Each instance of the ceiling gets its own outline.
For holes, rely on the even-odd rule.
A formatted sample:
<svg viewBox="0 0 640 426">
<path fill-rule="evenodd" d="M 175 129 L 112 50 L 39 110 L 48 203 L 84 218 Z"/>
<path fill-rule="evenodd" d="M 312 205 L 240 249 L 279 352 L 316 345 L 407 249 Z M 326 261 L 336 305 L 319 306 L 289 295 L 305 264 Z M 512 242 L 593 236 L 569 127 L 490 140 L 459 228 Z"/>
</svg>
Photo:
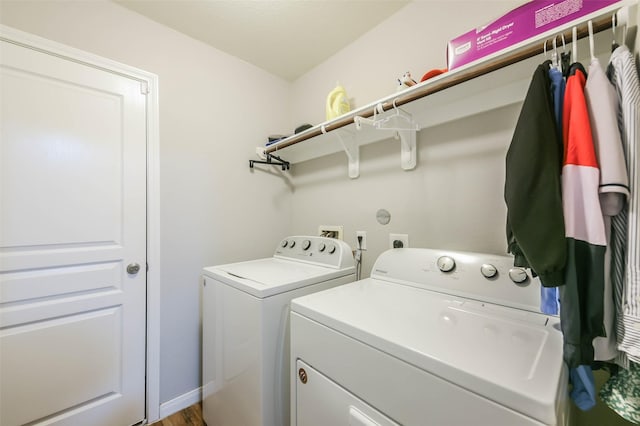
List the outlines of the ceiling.
<svg viewBox="0 0 640 426">
<path fill-rule="evenodd" d="M 255 65 L 287 80 L 293 81 L 325 60 L 407 4 L 410 0 L 194 0 L 114 0 L 119 4 L 142 15 Z"/>
</svg>

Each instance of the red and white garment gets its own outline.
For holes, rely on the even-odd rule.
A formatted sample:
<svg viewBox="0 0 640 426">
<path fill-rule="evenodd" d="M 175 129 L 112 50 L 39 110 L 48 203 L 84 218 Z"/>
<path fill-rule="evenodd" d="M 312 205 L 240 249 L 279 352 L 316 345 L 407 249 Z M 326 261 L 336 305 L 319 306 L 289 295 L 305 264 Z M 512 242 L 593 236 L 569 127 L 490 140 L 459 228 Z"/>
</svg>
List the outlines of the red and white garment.
<svg viewBox="0 0 640 426">
<path fill-rule="evenodd" d="M 565 286 L 560 287 L 561 323 L 565 341 L 564 356 L 569 366 L 590 365 L 594 359 L 593 338 L 605 335 L 603 324 L 604 259 L 606 244 L 605 228 L 599 200 L 600 172 L 598 166 L 584 92 L 586 81 L 586 73 L 580 63 L 572 64 L 567 81 L 563 109 L 563 129 L 564 157 L 562 171 L 562 197 L 568 255 L 567 260 Z"/>
</svg>

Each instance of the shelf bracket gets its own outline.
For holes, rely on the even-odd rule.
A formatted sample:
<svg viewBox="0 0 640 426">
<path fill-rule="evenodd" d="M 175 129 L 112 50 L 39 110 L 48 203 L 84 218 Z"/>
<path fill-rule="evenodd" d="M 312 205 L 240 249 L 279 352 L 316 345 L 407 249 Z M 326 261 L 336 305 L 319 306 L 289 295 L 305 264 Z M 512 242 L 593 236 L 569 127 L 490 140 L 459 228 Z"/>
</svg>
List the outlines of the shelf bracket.
<svg viewBox="0 0 640 426">
<path fill-rule="evenodd" d="M 402 169 L 407 170 L 413 170 L 416 166 L 416 130 L 397 130 L 397 136 L 401 142 L 401 165 Z"/>
<path fill-rule="evenodd" d="M 359 177 L 359 146 L 358 146 L 355 133 L 344 131 L 340 132 L 339 130 L 334 132 L 340 142 L 346 154 L 348 161 L 348 173 L 350 178 L 354 179 Z"/>
<path fill-rule="evenodd" d="M 403 110 L 396 106 L 394 100 L 393 105 L 393 112 L 385 117 L 377 117 L 382 114 L 384 110 L 381 104 L 376 105 L 374 109 L 372 118 L 366 118 L 358 116 L 354 117 L 355 126 L 357 130 L 361 130 L 363 124 L 367 124 L 379 130 L 386 130 L 395 131 L 395 138 L 401 140 L 401 167 L 405 170 L 413 170 L 416 166 L 416 135 L 420 128 L 416 123 L 411 114 Z"/>
</svg>

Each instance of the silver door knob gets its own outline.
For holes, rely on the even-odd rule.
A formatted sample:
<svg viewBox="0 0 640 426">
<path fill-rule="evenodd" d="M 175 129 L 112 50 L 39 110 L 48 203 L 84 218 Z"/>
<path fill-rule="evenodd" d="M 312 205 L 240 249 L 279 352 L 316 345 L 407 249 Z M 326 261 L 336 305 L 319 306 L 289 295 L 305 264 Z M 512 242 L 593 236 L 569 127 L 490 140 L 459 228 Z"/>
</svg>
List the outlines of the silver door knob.
<svg viewBox="0 0 640 426">
<path fill-rule="evenodd" d="M 132 263 L 127 266 L 127 270 L 126 268 L 128 274 L 136 274 L 138 273 L 140 269 L 140 265 L 136 263 Z"/>
</svg>

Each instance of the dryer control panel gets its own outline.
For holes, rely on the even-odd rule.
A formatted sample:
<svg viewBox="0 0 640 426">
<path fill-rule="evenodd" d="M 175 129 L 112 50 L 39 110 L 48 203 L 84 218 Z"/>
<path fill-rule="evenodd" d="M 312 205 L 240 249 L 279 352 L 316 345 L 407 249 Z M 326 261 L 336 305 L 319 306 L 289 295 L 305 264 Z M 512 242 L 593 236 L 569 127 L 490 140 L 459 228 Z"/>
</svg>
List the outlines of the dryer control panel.
<svg viewBox="0 0 640 426">
<path fill-rule="evenodd" d="M 418 248 L 390 249 L 380 255 L 376 261 L 370 277 L 419 288 L 495 304 L 540 313 L 540 287 L 539 278 L 532 276 L 524 269 L 513 265 L 514 261 L 512 256 L 493 254 Z"/>
<path fill-rule="evenodd" d="M 343 241 L 338 239 L 316 236 L 291 236 L 282 240 L 275 249 L 274 257 L 283 258 L 315 263 L 325 266 L 339 269 L 355 265 L 351 247 Z"/>
</svg>

